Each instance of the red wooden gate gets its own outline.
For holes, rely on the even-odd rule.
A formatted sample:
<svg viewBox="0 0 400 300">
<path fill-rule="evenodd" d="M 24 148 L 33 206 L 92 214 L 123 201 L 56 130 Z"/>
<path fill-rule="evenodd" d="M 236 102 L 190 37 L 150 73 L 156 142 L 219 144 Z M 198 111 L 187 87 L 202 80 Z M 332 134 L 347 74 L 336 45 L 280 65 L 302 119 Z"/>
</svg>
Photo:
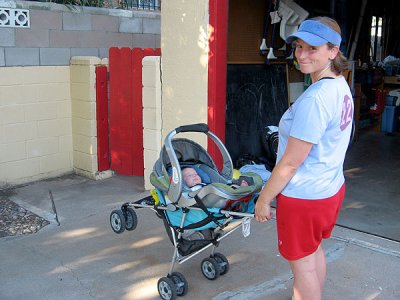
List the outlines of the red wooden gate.
<svg viewBox="0 0 400 300">
<path fill-rule="evenodd" d="M 160 56 L 160 49 L 120 48 L 112 47 L 109 53 L 110 89 L 110 104 L 109 109 L 110 113 L 109 122 L 110 130 L 109 134 L 111 161 L 111 169 L 122 175 L 143 176 L 144 167 L 143 148 L 142 101 L 142 59 L 146 56 Z"/>
</svg>

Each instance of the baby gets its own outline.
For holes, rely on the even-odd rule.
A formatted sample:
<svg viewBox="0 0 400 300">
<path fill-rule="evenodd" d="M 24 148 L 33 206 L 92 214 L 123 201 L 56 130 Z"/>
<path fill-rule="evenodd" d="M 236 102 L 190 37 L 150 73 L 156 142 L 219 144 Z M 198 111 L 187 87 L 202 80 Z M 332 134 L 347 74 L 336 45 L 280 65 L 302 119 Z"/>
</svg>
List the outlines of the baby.
<svg viewBox="0 0 400 300">
<path fill-rule="evenodd" d="M 202 181 L 201 177 L 198 174 L 194 168 L 189 167 L 182 169 L 182 176 L 185 183 L 189 188 L 194 187 L 194 186 L 203 184 Z"/>
<path fill-rule="evenodd" d="M 197 189 L 205 185 L 202 181 L 201 177 L 199 175 L 194 168 L 188 167 L 187 167 L 182 170 L 182 176 L 185 183 L 189 188 L 191 188 L 198 187 L 195 189 Z M 240 186 L 247 186 L 249 185 L 247 181 L 241 179 L 240 184 L 241 185 L 235 184 L 230 185 L 235 188 L 239 187 Z"/>
</svg>

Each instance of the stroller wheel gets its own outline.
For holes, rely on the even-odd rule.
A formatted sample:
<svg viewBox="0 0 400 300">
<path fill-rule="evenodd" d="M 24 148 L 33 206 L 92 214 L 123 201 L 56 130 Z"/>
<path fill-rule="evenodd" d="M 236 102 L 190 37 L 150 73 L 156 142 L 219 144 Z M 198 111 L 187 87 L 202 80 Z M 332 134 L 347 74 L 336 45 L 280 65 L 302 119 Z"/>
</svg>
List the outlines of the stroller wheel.
<svg viewBox="0 0 400 300">
<path fill-rule="evenodd" d="M 203 259 L 203 260 L 201 264 L 201 269 L 203 274 L 206 278 L 210 280 L 214 280 L 218 278 L 220 275 L 220 267 L 216 259 L 211 257 Z"/>
<path fill-rule="evenodd" d="M 176 288 L 177 295 L 179 296 L 183 296 L 187 293 L 188 289 L 188 283 L 184 275 L 179 272 L 173 272 L 172 274 L 168 276 L 168 277 L 172 279 L 175 284 Z"/>
<path fill-rule="evenodd" d="M 125 218 L 125 226 L 127 231 L 131 231 L 135 229 L 137 225 L 138 221 L 137 215 L 133 208 L 127 207 L 124 212 Z"/>
<path fill-rule="evenodd" d="M 214 259 L 216 260 L 220 267 L 220 275 L 225 275 L 229 270 L 229 264 L 228 260 L 223 254 L 219 253 L 214 253 Z"/>
<path fill-rule="evenodd" d="M 158 291 L 161 298 L 165 300 L 172 300 L 176 298 L 177 294 L 176 287 L 174 282 L 171 278 L 165 277 L 163 277 L 158 280 Z"/>
<path fill-rule="evenodd" d="M 125 222 L 125 218 L 122 211 L 120 210 L 115 210 L 111 212 L 110 217 L 110 221 L 111 227 L 114 232 L 118 234 L 122 233 L 125 229 L 126 225 Z"/>
</svg>

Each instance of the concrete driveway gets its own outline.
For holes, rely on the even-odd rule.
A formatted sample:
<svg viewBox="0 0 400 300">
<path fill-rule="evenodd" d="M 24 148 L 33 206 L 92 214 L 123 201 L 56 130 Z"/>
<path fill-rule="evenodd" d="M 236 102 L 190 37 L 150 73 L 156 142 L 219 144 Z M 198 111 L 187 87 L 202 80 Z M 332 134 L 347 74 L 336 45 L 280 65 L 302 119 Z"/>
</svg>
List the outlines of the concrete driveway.
<svg viewBox="0 0 400 300">
<path fill-rule="evenodd" d="M 0 239 L 0 299 L 142 299 L 158 299 L 157 280 L 166 275 L 169 269 L 173 249 L 161 220 L 149 209 L 137 210 L 139 221 L 136 231 L 114 234 L 109 225 L 109 213 L 126 201 L 132 201 L 149 194 L 143 190 L 143 178 L 117 176 L 101 181 L 93 181 L 79 176 L 71 175 L 51 180 L 41 181 L 14 189 L 10 199 L 50 219 L 52 223 L 36 233 L 23 236 L 4 237 Z M 230 272 L 211 282 L 203 276 L 200 269 L 201 260 L 209 255 L 207 251 L 176 267 L 176 271 L 183 273 L 189 284 L 189 292 L 182 299 L 230 299 L 234 300 L 253 299 L 289 300 L 292 294 L 292 275 L 287 264 L 279 255 L 276 245 L 276 222 L 272 221 L 266 224 L 252 222 L 251 235 L 244 239 L 240 229 L 222 241 L 218 250 L 226 256 L 230 263 Z M 324 242 L 328 260 L 328 274 L 324 296 L 325 300 L 356 299 L 376 299 L 395 300 L 400 299 L 400 244 L 354 231 L 335 228 L 332 239 Z M 60 225 L 54 222 L 48 190 L 52 191 Z"/>
</svg>

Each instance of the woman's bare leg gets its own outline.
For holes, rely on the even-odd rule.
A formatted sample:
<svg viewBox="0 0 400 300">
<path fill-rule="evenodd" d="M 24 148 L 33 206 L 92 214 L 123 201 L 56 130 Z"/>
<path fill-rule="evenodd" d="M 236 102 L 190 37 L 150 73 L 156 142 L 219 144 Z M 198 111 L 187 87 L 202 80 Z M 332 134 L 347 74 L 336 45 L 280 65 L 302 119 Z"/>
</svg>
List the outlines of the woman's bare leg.
<svg viewBox="0 0 400 300">
<path fill-rule="evenodd" d="M 316 262 L 318 278 L 320 283 L 321 293 L 322 293 L 325 281 L 326 275 L 326 260 L 324 251 L 321 245 L 320 244 L 316 252 Z"/>
<path fill-rule="evenodd" d="M 294 275 L 294 300 L 321 300 L 323 287 L 324 285 L 326 273 L 326 264 L 324 252 L 320 245 L 315 252 L 305 257 L 298 260 L 293 261 L 289 261 L 292 271 Z"/>
</svg>

